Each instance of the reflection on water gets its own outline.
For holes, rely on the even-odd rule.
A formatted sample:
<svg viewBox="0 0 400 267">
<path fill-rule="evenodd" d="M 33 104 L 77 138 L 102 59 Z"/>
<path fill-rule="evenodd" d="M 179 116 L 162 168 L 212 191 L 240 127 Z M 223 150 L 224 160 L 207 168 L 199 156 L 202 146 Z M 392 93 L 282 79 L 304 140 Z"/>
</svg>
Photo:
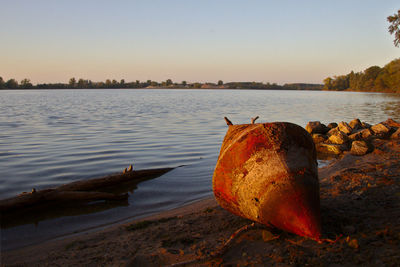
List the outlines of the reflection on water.
<svg viewBox="0 0 400 267">
<path fill-rule="evenodd" d="M 33 188 L 41 189 L 55 186 L 76 180 L 98 177 L 121 171 L 132 163 L 136 169 L 171 167 L 185 165 L 157 179 L 139 184 L 138 189 L 129 197 L 129 205 L 87 215 L 75 216 L 45 220 L 36 225 L 25 225 L 12 228 L 2 233 L 2 245 L 11 239 L 16 247 L 29 240 L 36 240 L 80 230 L 94 226 L 145 215 L 178 206 L 211 195 L 211 179 L 222 141 L 227 129 L 223 117 L 227 116 L 234 123 L 249 123 L 252 117 L 260 115 L 258 122 L 286 121 L 305 126 L 308 121 L 319 120 L 324 123 L 346 121 L 358 118 L 372 124 L 391 118 L 400 120 L 400 96 L 391 94 L 340 92 L 233 90 L 145 90 L 64 90 L 0 91 L 0 198 L 5 198 Z M 13 234 L 18 232 L 18 238 Z"/>
</svg>

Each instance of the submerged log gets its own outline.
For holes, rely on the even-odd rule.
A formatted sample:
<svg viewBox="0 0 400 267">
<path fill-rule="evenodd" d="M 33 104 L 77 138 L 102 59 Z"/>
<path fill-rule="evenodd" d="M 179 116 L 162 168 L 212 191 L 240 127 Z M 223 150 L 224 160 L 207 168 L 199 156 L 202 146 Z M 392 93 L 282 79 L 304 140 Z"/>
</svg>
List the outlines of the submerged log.
<svg viewBox="0 0 400 267">
<path fill-rule="evenodd" d="M 218 203 L 225 209 L 235 214 L 266 225 L 270 225 L 289 232 L 319 240 L 321 234 L 319 185 L 317 167 L 316 152 L 312 138 L 302 127 L 291 123 L 282 122 L 269 123 L 230 125 L 223 142 L 213 177 L 213 190 Z"/>
<path fill-rule="evenodd" d="M 100 191 L 105 189 L 111 187 L 117 186 L 123 183 L 130 182 L 138 182 L 160 176 L 168 172 L 174 168 L 162 168 L 158 169 L 140 170 L 136 171 L 126 172 L 122 174 L 118 174 L 110 175 L 105 177 L 87 180 L 79 181 L 74 182 L 63 185 L 57 188 L 58 190 L 69 191 Z"/>
<path fill-rule="evenodd" d="M 101 200 L 112 200 L 116 201 L 125 200 L 128 198 L 128 194 L 119 192 L 127 192 L 132 186 L 132 184 L 136 185 L 138 183 L 145 180 L 158 177 L 174 168 L 163 168 L 161 169 L 155 169 L 134 171 L 111 175 L 105 177 L 73 182 L 58 187 L 53 189 L 37 190 L 32 190 L 32 193 L 23 193 L 15 197 L 2 200 L 0 200 L 0 212 L 12 212 L 21 209 L 44 204 L 45 205 L 52 204 L 56 205 L 59 203 L 66 202 L 71 203 L 76 202 L 80 203 Z M 127 190 L 120 190 L 122 186 Z M 125 187 L 128 183 L 131 187 Z"/>
</svg>

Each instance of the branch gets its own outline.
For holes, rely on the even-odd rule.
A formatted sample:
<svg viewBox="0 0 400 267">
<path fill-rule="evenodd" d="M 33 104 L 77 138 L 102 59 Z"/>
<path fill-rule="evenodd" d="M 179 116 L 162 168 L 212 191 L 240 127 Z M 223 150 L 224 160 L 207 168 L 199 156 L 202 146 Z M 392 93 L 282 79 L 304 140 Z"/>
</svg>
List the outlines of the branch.
<svg viewBox="0 0 400 267">
<path fill-rule="evenodd" d="M 257 117 L 251 118 L 251 124 L 254 124 L 255 122 L 259 117 L 260 116 L 255 116 Z"/>
<path fill-rule="evenodd" d="M 230 126 L 234 124 L 226 117 L 224 117 L 225 120 L 228 126 Z"/>
</svg>

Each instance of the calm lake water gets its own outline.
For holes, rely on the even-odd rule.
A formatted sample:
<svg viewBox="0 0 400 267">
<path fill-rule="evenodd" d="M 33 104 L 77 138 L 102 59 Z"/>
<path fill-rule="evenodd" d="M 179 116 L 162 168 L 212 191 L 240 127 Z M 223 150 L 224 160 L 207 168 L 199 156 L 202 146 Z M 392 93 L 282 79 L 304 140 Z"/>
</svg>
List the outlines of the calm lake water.
<svg viewBox="0 0 400 267">
<path fill-rule="evenodd" d="M 159 178 L 141 183 L 130 197 L 128 206 L 105 209 L 86 215 L 73 215 L 2 229 L 2 247 L 7 249 L 78 231 L 146 215 L 186 204 L 212 195 L 211 179 L 222 141 L 227 129 L 223 116 L 227 116 L 234 124 L 250 122 L 250 118 L 259 115 L 259 122 L 286 121 L 296 123 L 304 127 L 308 121 L 318 120 L 324 123 L 346 121 L 358 118 L 371 124 L 377 123 L 390 117 L 400 121 L 400 96 L 391 94 L 360 93 L 350 92 L 229 90 L 161 90 L 146 89 L 142 90 L 34 90 L 0 91 L 0 200 L 22 192 L 53 187 L 72 181 L 97 177 L 121 171 L 132 163 L 136 169 L 184 166 L 176 169 Z"/>
</svg>

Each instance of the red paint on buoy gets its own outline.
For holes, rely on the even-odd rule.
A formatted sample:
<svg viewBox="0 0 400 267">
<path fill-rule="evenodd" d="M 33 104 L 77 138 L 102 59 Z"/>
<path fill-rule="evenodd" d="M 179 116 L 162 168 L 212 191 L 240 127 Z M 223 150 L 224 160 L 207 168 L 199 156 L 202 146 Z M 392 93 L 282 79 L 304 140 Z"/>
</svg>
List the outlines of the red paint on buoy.
<svg viewBox="0 0 400 267">
<path fill-rule="evenodd" d="M 319 240 L 321 234 L 319 186 L 315 147 L 310 135 L 301 127 L 291 123 L 277 122 L 273 123 L 230 125 L 223 142 L 213 177 L 213 190 L 218 203 L 225 209 L 235 214 L 266 225 L 271 225 L 289 232 Z"/>
</svg>

